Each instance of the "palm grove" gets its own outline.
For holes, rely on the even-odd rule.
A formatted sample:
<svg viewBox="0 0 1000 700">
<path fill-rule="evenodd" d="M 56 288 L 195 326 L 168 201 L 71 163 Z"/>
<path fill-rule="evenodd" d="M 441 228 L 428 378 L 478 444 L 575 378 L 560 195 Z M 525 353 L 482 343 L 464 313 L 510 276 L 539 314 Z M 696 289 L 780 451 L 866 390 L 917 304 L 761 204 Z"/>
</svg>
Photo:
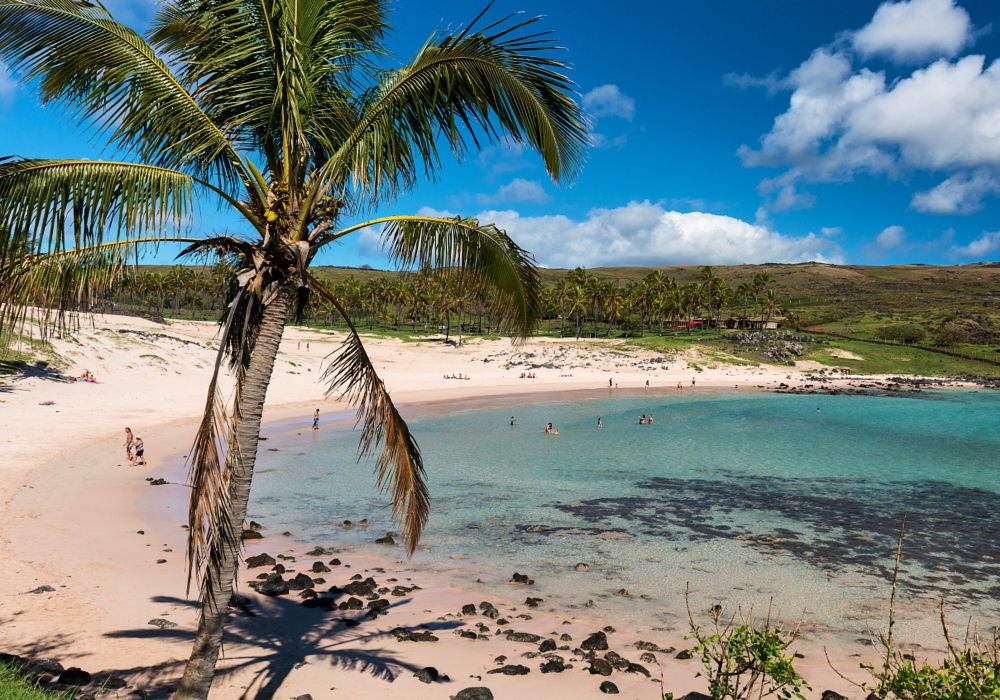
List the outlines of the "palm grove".
<svg viewBox="0 0 1000 700">
<path fill-rule="evenodd" d="M 618 337 L 692 329 L 699 322 L 708 326 L 742 328 L 766 324 L 781 312 L 781 302 L 775 290 L 769 288 L 770 276 L 763 271 L 734 288 L 708 265 L 702 269 L 697 280 L 682 284 L 658 270 L 624 285 L 614 280 L 602 281 L 581 267 L 571 271 L 561 280 L 541 290 L 541 316 L 547 323 L 538 331 L 553 335 L 583 337 Z M 396 276 L 380 276 L 361 281 L 353 275 L 330 287 L 347 312 L 348 318 L 342 318 L 336 306 L 324 296 L 313 297 L 302 313 L 308 323 L 348 328 L 348 323 L 372 331 L 389 329 L 457 336 L 460 343 L 465 332 L 485 336 L 501 330 L 494 291 L 490 286 L 468 280 L 460 273 L 438 273 L 428 269 Z M 218 264 L 197 274 L 191 267 L 176 266 L 165 274 L 148 270 L 124 278 L 107 299 L 121 306 L 182 315 L 200 310 L 223 308 L 224 271 Z"/>
<path fill-rule="evenodd" d="M 582 163 L 588 138 L 586 124 L 551 38 L 529 22 L 480 20 L 462 29 L 437 32 L 403 65 L 396 64 L 383 43 L 390 24 L 383 0 L 167 0 L 144 37 L 116 21 L 100 3 L 74 0 L 0 0 L 0 58 L 18 79 L 108 144 L 109 160 L 4 158 L 0 165 L 0 337 L 8 344 L 28 320 L 60 322 L 60 312 L 102 296 L 150 246 L 168 240 L 187 242 L 186 255 L 217 255 L 224 264 L 225 307 L 220 315 L 220 351 L 190 458 L 189 571 L 200 592 L 200 617 L 192 651 L 174 698 L 207 698 L 212 683 L 239 560 L 240 540 L 257 452 L 262 409 L 284 326 L 318 295 L 350 321 L 344 300 L 309 273 L 316 253 L 358 229 L 378 226 L 387 255 L 403 269 L 444 269 L 489 291 L 495 323 L 516 340 L 532 333 L 543 310 L 534 259 L 502 231 L 473 219 L 375 215 L 424 176 L 433 176 L 447 150 L 460 160 L 483 143 L 520 142 L 536 149 L 555 182 L 572 180 Z M 394 511 L 412 553 L 426 521 L 429 503 L 421 455 L 353 327 L 323 378 L 358 408 L 362 455 L 373 454 L 379 485 L 390 492 Z M 226 209 L 243 222 L 238 234 L 198 235 L 199 206 Z M 235 392 L 223 391 L 222 369 L 234 376 Z"/>
</svg>

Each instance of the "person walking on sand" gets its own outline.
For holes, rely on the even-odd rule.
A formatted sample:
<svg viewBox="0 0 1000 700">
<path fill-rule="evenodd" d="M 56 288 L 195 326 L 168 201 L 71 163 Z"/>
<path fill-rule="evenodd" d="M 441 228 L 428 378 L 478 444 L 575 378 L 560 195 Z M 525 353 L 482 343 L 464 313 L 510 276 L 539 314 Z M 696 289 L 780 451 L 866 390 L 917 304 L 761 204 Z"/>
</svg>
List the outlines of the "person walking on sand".
<svg viewBox="0 0 1000 700">
<path fill-rule="evenodd" d="M 313 417 L 313 421 L 312 430 L 318 430 L 319 424 L 319 419 L 320 413 L 318 407 L 314 412 Z"/>
<path fill-rule="evenodd" d="M 148 466 L 148 462 L 144 459 L 144 442 L 140 436 L 136 436 L 134 441 L 135 455 L 130 465 L 131 466 L 139 466 L 140 460 L 143 466 Z"/>
<path fill-rule="evenodd" d="M 125 435 L 126 439 L 123 445 L 126 449 L 127 459 L 131 465 L 133 458 L 132 452 L 133 450 L 134 437 L 130 428 L 126 426 L 125 431 Z"/>
<path fill-rule="evenodd" d="M 611 378 L 609 378 L 609 388 L 612 388 L 613 384 L 613 382 Z"/>
<path fill-rule="evenodd" d="M 645 389 L 648 390 L 650 385 L 649 379 L 647 379 L 645 383 Z"/>
</svg>

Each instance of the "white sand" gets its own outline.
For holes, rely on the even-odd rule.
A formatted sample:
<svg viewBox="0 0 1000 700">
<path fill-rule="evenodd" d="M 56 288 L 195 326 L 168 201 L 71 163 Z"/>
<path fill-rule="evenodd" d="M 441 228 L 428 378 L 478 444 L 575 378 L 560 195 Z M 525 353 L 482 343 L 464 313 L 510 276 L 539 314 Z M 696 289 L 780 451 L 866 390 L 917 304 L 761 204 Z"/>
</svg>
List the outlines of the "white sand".
<svg viewBox="0 0 1000 700">
<path fill-rule="evenodd" d="M 187 659 L 197 608 L 185 594 L 184 541 L 187 491 L 183 485 L 147 486 L 147 476 L 169 476 L 167 458 L 186 453 L 202 408 L 214 358 L 215 324 L 176 321 L 164 326 L 133 318 L 100 317 L 89 330 L 52 343 L 73 376 L 89 369 L 100 383 L 66 383 L 35 375 L 0 382 L 0 437 L 4 453 L 0 466 L 0 559 L 5 578 L 0 598 L 0 652 L 51 657 L 94 673 L 108 670 L 129 679 L 131 689 L 160 690 L 174 686 Z M 300 608 L 298 597 L 264 598 L 244 586 L 260 569 L 244 576 L 239 590 L 253 600 L 258 617 L 234 616 L 212 698 L 263 697 L 292 698 L 307 692 L 315 698 L 445 698 L 468 686 L 487 685 L 499 700 L 524 694 L 544 698 L 598 698 L 601 679 L 577 668 L 560 674 L 540 674 L 539 660 L 519 658 L 536 647 L 497 639 L 473 642 L 444 629 L 437 643 L 399 643 L 385 632 L 399 625 L 415 628 L 479 599 L 458 581 L 412 580 L 422 586 L 386 616 L 352 629 L 331 621 L 342 615 Z M 683 358 L 664 368 L 660 354 L 619 354 L 607 342 L 542 340 L 513 349 L 507 341 L 473 341 L 461 347 L 371 339 L 366 346 L 397 402 L 431 404 L 467 397 L 607 388 L 609 378 L 622 389 L 683 385 L 685 392 L 718 386 L 746 390 L 812 381 L 793 367 L 691 369 Z M 300 417 L 305 428 L 316 406 L 327 414 L 344 408 L 324 399 L 319 379 L 324 357 L 335 349 L 341 335 L 288 328 L 268 395 L 265 420 Z M 405 563 L 338 554 L 351 567 L 326 574 L 327 585 L 345 585 L 352 572 L 406 582 Z M 592 630 L 540 612 L 528 623 L 502 605 L 501 612 L 518 631 L 571 634 L 574 648 Z M 857 699 L 864 695 L 833 675 L 822 660 L 817 641 L 799 666 L 812 683 L 815 697 L 829 687 Z M 665 664 L 666 689 L 679 695 L 705 686 L 694 663 L 657 654 Z M 612 678 L 626 698 L 658 698 L 659 685 L 637 675 L 616 672 Z M 121 445 L 126 424 L 145 441 L 150 467 L 128 468 Z M 533 669 L 527 677 L 484 675 L 501 653 Z M 268 538 L 248 549 L 302 556 L 312 545 Z M 635 662 L 642 653 L 629 646 L 637 637 L 624 629 L 610 636 L 613 649 Z M 427 685 L 412 677 L 413 670 L 434 665 L 452 681 Z M 526 352 L 536 354 L 529 362 L 557 364 L 557 369 L 504 368 Z M 642 637 L 666 647 L 685 644 L 679 634 L 647 635 Z M 857 658 L 841 658 L 838 666 L 857 678 Z M 179 625 L 163 631 L 146 623 L 157 617 Z M 442 374 L 469 374 L 470 380 L 442 379 Z M 26 593 L 45 584 L 55 592 Z M 522 371 L 534 371 L 537 379 L 519 379 Z M 385 575 L 364 571 L 384 565 Z M 644 664 L 658 677 L 656 664 Z"/>
</svg>

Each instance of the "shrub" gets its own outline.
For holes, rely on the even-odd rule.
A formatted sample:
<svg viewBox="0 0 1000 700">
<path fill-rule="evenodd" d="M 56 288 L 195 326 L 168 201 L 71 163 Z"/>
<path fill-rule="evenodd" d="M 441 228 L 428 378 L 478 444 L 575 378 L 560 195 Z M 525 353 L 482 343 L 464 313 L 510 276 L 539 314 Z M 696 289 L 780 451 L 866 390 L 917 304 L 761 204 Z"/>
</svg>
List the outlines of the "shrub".
<svg viewBox="0 0 1000 700">
<path fill-rule="evenodd" d="M 966 343 L 970 341 L 970 336 L 967 330 L 957 325 L 949 323 L 941 328 L 938 332 L 935 338 L 935 344 L 941 346 L 948 346 L 962 343 Z"/>
<path fill-rule="evenodd" d="M 909 323 L 907 324 L 896 324 L 879 328 L 876 332 L 877 337 L 887 340 L 909 344 L 913 344 L 923 341 L 927 336 L 926 330 L 917 324 Z"/>
<path fill-rule="evenodd" d="M 793 667 L 794 654 L 788 653 L 788 648 L 799 637 L 800 627 L 784 628 L 779 621 L 772 624 L 770 612 L 762 623 L 754 619 L 752 607 L 746 615 L 741 609 L 727 621 L 723 620 L 723 607 L 716 605 L 708 613 L 712 623 L 708 631 L 694 621 L 687 594 L 690 631 L 688 638 L 697 641 L 691 655 L 700 658 L 705 670 L 697 675 L 707 677 L 712 700 L 756 700 L 776 694 L 783 698 L 805 699 L 801 688 L 812 690 L 805 680 Z"/>
</svg>

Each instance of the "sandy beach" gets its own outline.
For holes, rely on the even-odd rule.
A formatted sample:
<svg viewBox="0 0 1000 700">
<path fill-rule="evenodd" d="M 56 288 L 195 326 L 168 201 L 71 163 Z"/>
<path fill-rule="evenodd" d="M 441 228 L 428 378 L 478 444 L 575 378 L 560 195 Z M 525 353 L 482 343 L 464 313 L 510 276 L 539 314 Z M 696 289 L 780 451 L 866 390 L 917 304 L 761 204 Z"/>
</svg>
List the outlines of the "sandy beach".
<svg viewBox="0 0 1000 700">
<path fill-rule="evenodd" d="M 57 659 L 64 667 L 79 666 L 99 680 L 113 673 L 129 682 L 118 697 L 166 697 L 180 676 L 196 623 L 197 607 L 185 590 L 184 546 L 187 490 L 183 483 L 183 461 L 202 410 L 215 353 L 215 324 L 180 321 L 162 325 L 133 318 L 104 316 L 71 337 L 52 340 L 68 377 L 90 370 L 99 384 L 60 381 L 54 371 L 38 369 L 0 382 L 0 430 L 4 458 L 0 464 L 0 557 L 6 576 L 0 599 L 0 652 Z M 393 597 L 387 614 L 368 621 L 358 612 L 303 607 L 297 594 L 272 598 L 258 595 L 246 585 L 268 567 L 242 572 L 238 591 L 251 601 L 253 615 L 233 611 L 212 697 L 312 698 L 447 698 L 468 687 L 487 686 L 499 700 L 527 693 L 540 697 L 602 697 L 599 683 L 611 679 L 628 698 L 659 698 L 661 665 L 666 689 L 677 696 L 705 688 L 695 661 L 674 659 L 676 653 L 654 652 L 657 662 L 641 662 L 640 640 L 664 649 L 685 649 L 683 630 L 664 632 L 622 629 L 606 632 L 610 649 L 651 673 L 617 671 L 608 679 L 590 673 L 573 650 L 599 627 L 515 602 L 531 595 L 530 587 L 514 587 L 508 600 L 478 598 L 471 583 L 414 571 L 398 546 L 379 559 L 342 548 L 336 541 L 318 542 L 279 533 L 281 523 L 267 523 L 267 536 L 248 545 L 247 554 L 282 555 L 288 578 L 302 572 L 325 581 L 320 587 L 346 586 L 354 574 L 374 578 L 379 587 L 419 587 Z M 618 352 L 608 343 L 543 339 L 513 349 L 508 341 L 471 341 L 461 346 L 370 338 L 366 346 L 404 415 L 447 409 L 450 401 L 506 395 L 605 389 L 611 384 L 625 391 L 682 386 L 685 392 L 724 388 L 751 391 L 802 386 L 816 381 L 799 368 L 724 366 L 693 371 L 683 356 L 668 364 L 659 353 Z M 345 418 L 345 406 L 325 397 L 319 380 L 325 357 L 337 348 L 339 335 L 291 327 L 286 331 L 268 396 L 263 435 L 273 425 L 308 428 L 313 409 L 320 408 L 325 426 Z M 811 698 L 830 688 L 853 699 L 864 695 L 834 674 L 823 659 L 821 638 L 810 634 L 800 645 L 800 670 L 812 684 Z M 505 629 L 556 641 L 556 653 L 574 668 L 558 673 L 540 673 L 539 643 L 508 640 Z M 126 425 L 145 440 L 149 467 L 129 468 L 122 445 Z M 499 656 L 532 669 L 527 676 L 492 674 Z M 397 641 L 399 628 L 415 633 L 430 631 L 437 641 Z M 413 674 L 431 666 L 450 679 L 424 684 Z M 834 660 L 860 681 L 853 649 Z M 505 626 L 477 611 L 484 599 L 496 607 Z M 342 563 L 327 573 L 312 571 L 315 561 L 325 566 L 335 558 Z M 479 623 L 489 628 L 474 640 L 461 636 Z M 467 603 L 477 606 L 476 616 L 457 615 Z M 837 379 L 825 386 L 857 384 L 857 380 Z M 151 488 L 147 479 L 156 477 L 170 483 Z M 468 380 L 443 378 L 460 372 Z M 364 619 L 357 627 L 342 620 Z M 318 546 L 324 555 L 306 556 Z"/>
</svg>

